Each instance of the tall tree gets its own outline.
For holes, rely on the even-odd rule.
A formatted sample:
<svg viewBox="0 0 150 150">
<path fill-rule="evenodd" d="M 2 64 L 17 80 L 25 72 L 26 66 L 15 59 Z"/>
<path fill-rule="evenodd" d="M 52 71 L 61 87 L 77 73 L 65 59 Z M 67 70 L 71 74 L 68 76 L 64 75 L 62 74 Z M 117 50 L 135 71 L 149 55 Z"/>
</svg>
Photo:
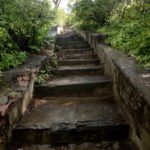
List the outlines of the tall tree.
<svg viewBox="0 0 150 150">
<path fill-rule="evenodd" d="M 76 1 L 76 3 L 74 5 L 73 10 L 76 14 L 76 16 L 77 20 L 84 23 L 84 24 L 91 23 L 95 23 L 101 26 L 105 24 L 107 20 L 107 18 L 111 12 L 114 7 L 116 3 L 119 3 L 117 2 L 121 0 L 93 0 L 95 1 L 91 0 L 79 0 L 81 1 Z"/>
</svg>

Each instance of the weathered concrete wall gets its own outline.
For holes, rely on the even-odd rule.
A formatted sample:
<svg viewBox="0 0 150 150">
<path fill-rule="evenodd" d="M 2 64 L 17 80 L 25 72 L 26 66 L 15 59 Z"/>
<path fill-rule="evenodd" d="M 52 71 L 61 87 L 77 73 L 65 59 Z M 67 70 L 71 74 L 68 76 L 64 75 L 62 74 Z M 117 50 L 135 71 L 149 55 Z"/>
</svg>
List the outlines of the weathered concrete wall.
<svg viewBox="0 0 150 150">
<path fill-rule="evenodd" d="M 7 85 L 0 87 L 0 89 L 3 89 L 1 93 L 0 94 L 0 150 L 5 150 L 6 148 L 7 143 L 8 143 L 11 136 L 11 132 L 13 127 L 18 120 L 21 116 L 26 110 L 32 98 L 33 94 L 35 76 L 43 66 L 47 64 L 49 59 L 48 55 L 36 55 L 31 58 L 28 59 L 25 64 L 21 66 L 17 69 L 14 69 L 4 73 L 4 77 L 3 79 Z"/>
<path fill-rule="evenodd" d="M 113 86 L 114 92 L 120 106 L 127 117 L 131 125 L 131 134 L 130 138 L 136 143 L 141 150 L 150 150 L 150 71 L 141 68 L 132 60 L 124 54 L 104 44 L 105 35 L 100 35 L 87 32 L 82 32 L 81 35 L 84 39 L 88 41 L 92 48 L 94 48 L 94 51 L 97 55 L 104 67 L 105 73 L 106 75 L 110 76 L 113 80 Z"/>
</svg>

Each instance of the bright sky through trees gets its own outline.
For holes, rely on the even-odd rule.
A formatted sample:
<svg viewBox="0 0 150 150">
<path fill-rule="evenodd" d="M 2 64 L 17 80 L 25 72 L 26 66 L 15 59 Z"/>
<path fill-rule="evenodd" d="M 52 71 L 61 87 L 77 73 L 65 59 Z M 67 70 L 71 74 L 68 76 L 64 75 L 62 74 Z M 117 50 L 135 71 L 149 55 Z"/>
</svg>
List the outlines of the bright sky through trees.
<svg viewBox="0 0 150 150">
<path fill-rule="evenodd" d="M 65 10 L 66 13 L 68 8 L 67 6 L 68 0 L 61 0 L 60 5 L 59 7 Z"/>
</svg>

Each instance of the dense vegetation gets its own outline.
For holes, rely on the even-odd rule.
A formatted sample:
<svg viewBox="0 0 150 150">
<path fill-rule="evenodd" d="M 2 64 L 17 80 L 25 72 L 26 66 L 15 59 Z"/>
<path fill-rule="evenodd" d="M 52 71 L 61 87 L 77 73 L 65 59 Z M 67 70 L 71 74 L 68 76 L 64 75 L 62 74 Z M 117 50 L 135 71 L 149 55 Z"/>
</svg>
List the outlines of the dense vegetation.
<svg viewBox="0 0 150 150">
<path fill-rule="evenodd" d="M 72 11 L 67 17 L 63 10 L 59 8 L 61 0 L 0 0 L 0 70 L 6 70 L 15 67 L 24 62 L 29 53 L 33 53 L 38 51 L 42 49 L 43 45 L 49 41 L 50 39 L 48 32 L 51 27 L 55 25 L 64 25 L 66 20 L 66 23 L 76 29 L 84 30 L 88 30 L 101 33 L 108 34 L 108 39 L 105 41 L 110 44 L 114 47 L 127 53 L 131 56 L 135 58 L 138 62 L 145 66 L 150 67 L 150 0 L 69 0 L 69 6 Z M 54 5 L 54 8 L 51 7 L 52 1 Z"/>
<path fill-rule="evenodd" d="M 85 30 L 89 30 L 97 32 L 109 34 L 108 35 L 107 43 L 111 44 L 114 47 L 118 49 L 122 50 L 126 52 L 131 56 L 135 58 L 140 63 L 144 65 L 145 66 L 150 67 L 150 0 L 95 0 L 74 0 L 74 5 L 70 6 L 72 7 L 72 13 L 71 18 L 70 16 L 68 20 L 70 25 L 71 23 L 75 28 Z"/>
<path fill-rule="evenodd" d="M 22 63 L 26 58 L 28 53 L 34 52 L 41 49 L 46 39 L 47 39 L 48 31 L 50 27 L 54 22 L 54 18 L 56 13 L 52 9 L 49 1 L 47 0 L 1 0 L 0 3 L 0 70 L 5 70 L 16 66 Z"/>
</svg>

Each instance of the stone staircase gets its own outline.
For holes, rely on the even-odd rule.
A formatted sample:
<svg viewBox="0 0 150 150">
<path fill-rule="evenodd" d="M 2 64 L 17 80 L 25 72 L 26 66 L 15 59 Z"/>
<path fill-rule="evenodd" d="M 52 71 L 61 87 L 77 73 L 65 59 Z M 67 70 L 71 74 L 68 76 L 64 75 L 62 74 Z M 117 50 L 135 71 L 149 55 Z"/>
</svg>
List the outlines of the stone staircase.
<svg viewBox="0 0 150 150">
<path fill-rule="evenodd" d="M 128 139 L 129 133 L 129 125 L 126 121 L 116 103 L 112 89 L 112 82 L 108 77 L 104 76 L 103 68 L 90 47 L 82 38 L 75 34 L 71 34 L 70 36 L 62 37 L 58 39 L 58 44 L 60 49 L 57 53 L 58 57 L 58 67 L 52 70 L 56 77 L 44 84 L 35 87 L 35 94 L 36 98 L 35 103 L 36 107 L 28 114 L 24 115 L 13 131 L 11 150 L 83 150 L 136 150 Z"/>
</svg>

